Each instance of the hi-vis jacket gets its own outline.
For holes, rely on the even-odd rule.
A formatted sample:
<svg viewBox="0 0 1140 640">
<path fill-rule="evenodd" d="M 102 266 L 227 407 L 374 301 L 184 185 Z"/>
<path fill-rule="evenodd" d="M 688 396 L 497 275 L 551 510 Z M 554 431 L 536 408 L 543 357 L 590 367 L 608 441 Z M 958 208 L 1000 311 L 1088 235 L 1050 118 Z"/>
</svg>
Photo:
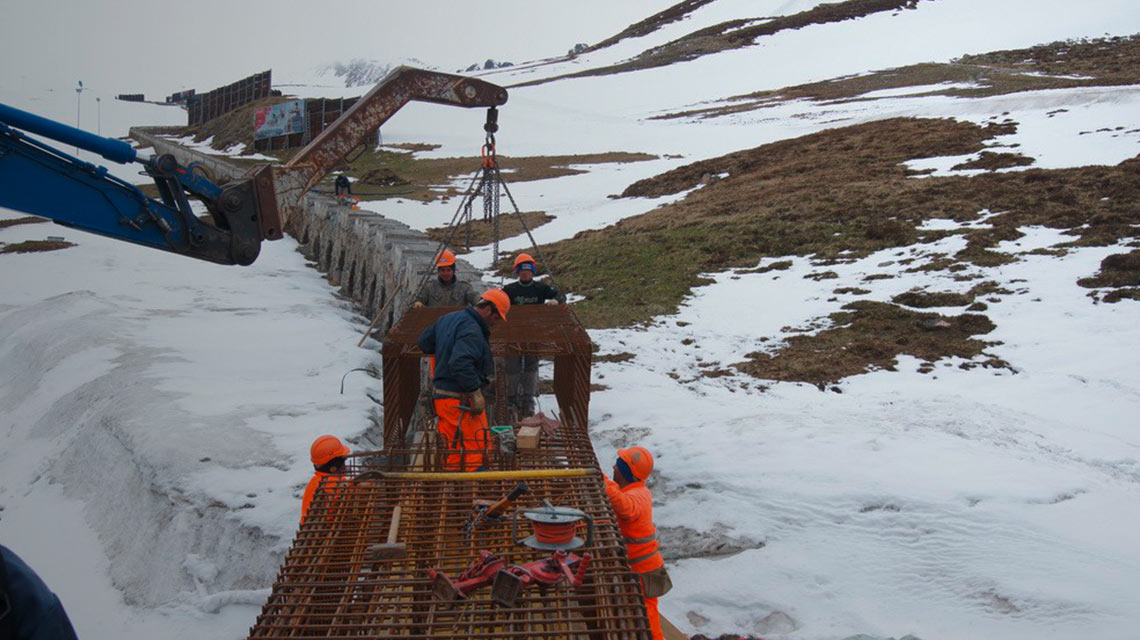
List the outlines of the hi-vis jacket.
<svg viewBox="0 0 1140 640">
<path fill-rule="evenodd" d="M 325 482 L 324 491 L 330 493 L 335 493 L 337 484 L 343 479 L 344 475 L 316 471 L 308 483 L 303 494 L 301 520 L 303 522 L 307 514 L 312 503 L 322 478 L 328 478 Z"/>
<path fill-rule="evenodd" d="M 637 573 L 645 573 L 663 566 L 664 561 L 658 550 L 658 545 L 655 527 L 652 518 L 652 494 L 643 481 L 634 482 L 622 488 L 614 481 L 606 477 L 605 482 L 606 492 L 618 519 L 618 525 L 624 541 L 632 570 Z"/>
</svg>

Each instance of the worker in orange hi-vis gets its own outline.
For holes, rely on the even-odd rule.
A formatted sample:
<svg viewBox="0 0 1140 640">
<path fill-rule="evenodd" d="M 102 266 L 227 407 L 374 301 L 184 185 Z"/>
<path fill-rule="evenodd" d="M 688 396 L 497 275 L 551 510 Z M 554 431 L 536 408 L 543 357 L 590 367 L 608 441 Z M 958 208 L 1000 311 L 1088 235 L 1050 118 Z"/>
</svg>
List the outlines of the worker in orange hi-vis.
<svg viewBox="0 0 1140 640">
<path fill-rule="evenodd" d="M 307 514 L 322 480 L 325 479 L 323 491 L 333 493 L 336 486 L 341 480 L 345 473 L 346 465 L 346 457 L 351 453 L 350 449 L 334 436 L 330 435 L 322 435 L 312 443 L 310 453 L 315 472 L 305 488 L 302 501 L 301 521 L 303 522 Z"/>
<path fill-rule="evenodd" d="M 657 606 L 658 598 L 668 592 L 672 586 L 660 552 L 652 516 L 652 495 L 645 483 L 653 469 L 653 458 L 648 450 L 639 446 L 619 450 L 613 473 L 613 479 L 605 477 L 605 490 L 614 510 L 627 552 L 631 569 L 641 577 L 642 589 L 653 638 L 657 640 L 662 640 L 663 636 Z"/>
<path fill-rule="evenodd" d="M 440 317 L 421 333 L 417 342 L 424 354 L 435 355 L 433 404 L 437 418 L 437 429 L 449 450 L 444 466 L 445 470 L 460 471 L 474 471 L 483 468 L 488 441 L 488 425 L 482 388 L 488 383 L 494 369 L 489 339 L 491 327 L 501 321 L 505 322 L 510 306 L 509 297 L 500 289 L 490 289 L 483 292 L 473 305 Z"/>
</svg>

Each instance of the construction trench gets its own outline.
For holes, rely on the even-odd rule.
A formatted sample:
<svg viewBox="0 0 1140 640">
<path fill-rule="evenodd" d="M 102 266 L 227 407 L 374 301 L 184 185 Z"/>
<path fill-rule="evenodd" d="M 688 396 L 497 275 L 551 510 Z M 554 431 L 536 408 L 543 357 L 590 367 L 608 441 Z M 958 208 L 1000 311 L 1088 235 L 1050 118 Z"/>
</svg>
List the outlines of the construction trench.
<svg viewBox="0 0 1140 640">
<path fill-rule="evenodd" d="M 378 318 L 376 335 L 383 337 L 383 450 L 352 455 L 346 480 L 316 496 L 275 578 L 270 596 L 250 633 L 249 638 L 569 638 L 586 640 L 651 639 L 639 577 L 632 572 L 588 432 L 592 342 L 569 308 L 534 305 L 516 307 L 492 332 L 491 343 L 496 360 L 496 390 L 488 407 L 491 425 L 510 425 L 517 416 L 507 415 L 502 358 L 529 354 L 553 362 L 557 426 L 542 431 L 532 440 L 498 434 L 492 436 L 484 473 L 442 473 L 446 447 L 438 438 L 422 385 L 426 360 L 415 343 L 423 327 L 454 308 L 409 308 L 422 273 L 430 266 L 437 247 L 421 233 L 379 215 L 336 206 L 333 199 L 313 193 L 303 198 L 302 217 L 286 227 L 302 244 L 302 249 L 366 314 Z M 553 552 L 520 544 L 531 532 L 527 513 L 543 513 L 551 506 L 584 514 L 573 526 L 573 549 Z M 197 162 L 218 177 L 240 175 L 243 170 L 226 161 L 187 149 L 155 135 L 161 131 L 133 129 L 133 138 L 186 164 Z M 507 516 L 466 531 L 480 501 L 495 502 L 521 484 L 528 486 Z M 545 579 L 497 580 L 498 573 L 541 576 Z M 388 543 L 401 553 L 389 558 L 375 550 Z M 665 621 L 667 637 L 682 637 Z"/>
</svg>

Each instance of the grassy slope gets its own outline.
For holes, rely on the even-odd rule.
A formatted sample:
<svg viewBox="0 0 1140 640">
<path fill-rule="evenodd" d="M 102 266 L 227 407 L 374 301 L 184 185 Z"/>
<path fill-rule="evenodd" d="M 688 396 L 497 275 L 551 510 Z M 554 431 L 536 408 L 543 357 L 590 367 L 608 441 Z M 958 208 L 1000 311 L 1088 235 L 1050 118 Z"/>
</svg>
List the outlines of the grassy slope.
<svg viewBox="0 0 1140 640">
<path fill-rule="evenodd" d="M 1018 227 L 1033 224 L 1069 230 L 1075 244 L 1108 245 L 1135 234 L 1132 224 L 1140 224 L 1140 159 L 1117 166 L 997 173 L 966 177 L 912 179 L 901 162 L 917 158 L 977 153 L 991 136 L 1009 132 L 1012 124 L 983 126 L 943 119 L 893 119 L 821 132 L 688 165 L 630 186 L 623 196 L 650 196 L 681 192 L 724 172 L 728 178 L 714 179 L 682 200 L 598 231 L 585 232 L 544 249 L 561 285 L 586 296 L 575 312 L 588 326 L 611 327 L 647 320 L 654 315 L 672 312 L 705 271 L 753 266 L 763 257 L 814 254 L 823 261 L 848 259 L 882 249 L 942 238 L 947 232 L 921 232 L 916 227 L 929 218 L 974 219 L 983 208 L 1001 213 L 990 220 L 994 228 L 958 231 L 969 238 L 966 250 L 925 267 L 950 269 L 961 260 L 988 267 L 1013 259 L 989 250 L 1000 241 L 1020 238 Z"/>
</svg>

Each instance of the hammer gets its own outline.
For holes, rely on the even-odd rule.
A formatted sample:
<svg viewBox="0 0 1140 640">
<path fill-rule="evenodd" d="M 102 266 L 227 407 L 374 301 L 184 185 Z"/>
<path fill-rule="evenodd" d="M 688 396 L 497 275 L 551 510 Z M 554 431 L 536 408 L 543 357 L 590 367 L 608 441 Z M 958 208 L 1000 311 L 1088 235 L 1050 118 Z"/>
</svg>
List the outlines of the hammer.
<svg viewBox="0 0 1140 640">
<path fill-rule="evenodd" d="M 371 545 L 367 548 L 370 555 L 370 560 L 375 561 L 407 558 L 407 551 L 405 543 L 395 543 L 397 536 L 401 511 L 401 507 L 398 503 L 394 508 L 388 534 L 387 543 Z"/>
</svg>

